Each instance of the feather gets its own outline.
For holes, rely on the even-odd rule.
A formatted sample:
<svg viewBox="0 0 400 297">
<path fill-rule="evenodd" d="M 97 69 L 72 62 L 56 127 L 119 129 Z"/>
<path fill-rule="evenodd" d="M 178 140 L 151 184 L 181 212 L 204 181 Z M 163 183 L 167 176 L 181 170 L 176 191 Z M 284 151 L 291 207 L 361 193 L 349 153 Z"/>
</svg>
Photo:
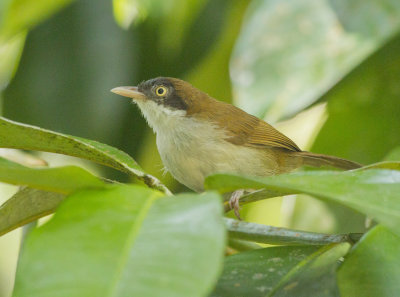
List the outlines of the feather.
<svg viewBox="0 0 400 297">
<path fill-rule="evenodd" d="M 325 166 L 329 166 L 334 167 L 339 169 L 348 170 L 356 169 L 362 167 L 362 165 L 356 162 L 332 156 L 302 151 L 295 154 L 302 159 L 304 165 L 315 167 Z"/>
</svg>

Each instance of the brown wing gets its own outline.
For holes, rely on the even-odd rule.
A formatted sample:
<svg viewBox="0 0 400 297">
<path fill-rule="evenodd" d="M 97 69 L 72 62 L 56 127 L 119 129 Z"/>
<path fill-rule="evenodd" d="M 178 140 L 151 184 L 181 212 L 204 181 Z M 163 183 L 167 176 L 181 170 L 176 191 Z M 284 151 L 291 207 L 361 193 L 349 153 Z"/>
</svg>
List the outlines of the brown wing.
<svg viewBox="0 0 400 297">
<path fill-rule="evenodd" d="M 244 145 L 255 146 L 269 146 L 282 148 L 287 149 L 293 151 L 301 151 L 299 147 L 290 139 L 267 123 L 263 121 L 259 120 L 257 125 L 254 127 L 253 131 L 249 131 L 247 141 Z"/>
<path fill-rule="evenodd" d="M 218 106 L 214 110 L 210 110 L 206 113 L 202 113 L 202 115 L 217 123 L 220 127 L 228 131 L 228 136 L 226 140 L 234 144 L 255 147 L 273 147 L 286 149 L 292 151 L 301 151 L 299 147 L 294 142 L 267 123 L 255 117 L 232 105 L 220 102 L 213 106 Z"/>
</svg>

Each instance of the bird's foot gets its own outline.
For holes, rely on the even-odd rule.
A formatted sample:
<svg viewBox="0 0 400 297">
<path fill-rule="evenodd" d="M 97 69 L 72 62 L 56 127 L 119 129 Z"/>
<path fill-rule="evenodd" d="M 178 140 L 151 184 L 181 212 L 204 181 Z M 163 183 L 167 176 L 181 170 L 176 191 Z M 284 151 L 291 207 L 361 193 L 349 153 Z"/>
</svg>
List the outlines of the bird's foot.
<svg viewBox="0 0 400 297">
<path fill-rule="evenodd" d="M 237 190 L 233 192 L 230 198 L 228 203 L 230 207 L 230 209 L 233 209 L 236 217 L 240 220 L 242 220 L 239 212 L 240 208 L 239 201 L 242 196 L 243 196 L 244 192 L 244 190 Z"/>
</svg>

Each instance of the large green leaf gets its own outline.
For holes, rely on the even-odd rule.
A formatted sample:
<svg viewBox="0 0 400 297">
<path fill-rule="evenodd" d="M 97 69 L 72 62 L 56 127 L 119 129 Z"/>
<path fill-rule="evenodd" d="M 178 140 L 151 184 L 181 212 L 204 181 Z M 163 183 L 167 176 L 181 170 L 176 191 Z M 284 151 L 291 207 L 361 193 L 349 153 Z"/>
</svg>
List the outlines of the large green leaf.
<svg viewBox="0 0 400 297">
<path fill-rule="evenodd" d="M 315 246 L 311 246 L 291 247 L 272 247 L 248 252 L 244 252 L 230 256 L 225 259 L 223 272 L 211 297 L 219 297 L 248 296 L 255 297 L 267 296 L 277 284 L 280 280 L 286 274 L 301 261 L 313 253 L 317 251 L 319 247 Z"/>
<path fill-rule="evenodd" d="M 220 196 L 211 193 L 203 195 L 186 194 L 170 198 L 159 199 L 163 194 L 143 187 L 123 185 L 101 190 L 89 190 L 78 192 L 64 201 L 51 221 L 35 230 L 26 239 L 18 267 L 14 295 L 16 297 L 48 297 L 67 296 L 71 297 L 104 296 L 204 296 L 211 290 L 222 267 L 225 239 Z"/>
<path fill-rule="evenodd" d="M 378 225 L 367 233 L 353 248 L 338 271 L 338 279 L 341 296 L 346 297 L 360 296 L 367 297 L 388 297 L 397 296 L 400 291 L 400 238 L 391 232 L 387 228 Z"/>
<path fill-rule="evenodd" d="M 87 171 L 77 166 L 70 166 L 50 168 L 32 168 L 23 166 L 0 157 L 0 181 L 7 183 L 18 185 L 23 185 L 47 191 L 52 191 L 60 193 L 67 194 L 85 187 L 104 187 L 105 183 Z"/>
<path fill-rule="evenodd" d="M 400 192 L 400 171 L 396 170 L 378 169 L 370 169 L 368 170 L 348 171 L 344 172 L 328 171 L 310 171 L 260 178 L 262 177 L 243 177 L 232 175 L 223 175 L 223 174 L 211 176 L 206 179 L 206 188 L 211 189 L 221 189 L 224 191 L 233 191 L 239 189 L 258 189 L 267 188 L 273 191 L 280 192 L 284 195 L 290 193 L 303 193 L 311 195 L 321 199 L 340 203 L 376 219 L 392 229 L 396 233 L 400 234 L 400 198 L 398 193 Z"/>
<path fill-rule="evenodd" d="M 123 171 L 143 180 L 149 186 L 168 192 L 168 190 L 154 177 L 144 173 L 137 163 L 127 154 L 113 147 L 94 141 L 50 131 L 40 128 L 15 122 L 4 118 L 0 118 L 0 147 L 14 148 L 44 151 L 58 153 L 69 155 L 89 160 Z"/>
<path fill-rule="evenodd" d="M 337 285 L 336 270 L 339 264 L 339 259 L 346 255 L 351 246 L 348 242 L 335 245 L 327 246 L 322 248 L 304 260 L 295 267 L 282 279 L 278 285 L 269 296 L 281 297 L 300 296 L 327 297 L 339 297 L 339 290 Z"/>
<path fill-rule="evenodd" d="M 355 0 L 351 1 L 343 0 L 328 0 L 334 10 L 340 23 L 346 31 L 352 34 L 357 34 L 363 37 L 369 37 L 381 41 L 390 36 L 398 30 L 400 26 L 400 2 L 393 0 L 373 1 Z"/>
<path fill-rule="evenodd" d="M 275 120 L 299 111 L 318 99 L 347 73 L 381 45 L 400 28 L 400 7 L 397 0 L 370 1 L 366 6 L 365 1 L 349 1 L 339 0 L 323 1 L 299 0 L 294 2 L 289 0 L 273 1 L 256 0 L 251 3 L 231 61 L 231 73 L 236 101 L 240 107 L 253 114 L 260 116 L 267 115 L 268 119 Z"/>
<path fill-rule="evenodd" d="M 16 228 L 24 225 L 44 216 L 52 213 L 64 198 L 64 195 L 58 193 L 42 191 L 37 189 L 27 188 L 23 188 L 10 198 L 4 204 L 0 206 L 0 236 Z"/>
<path fill-rule="evenodd" d="M 390 151 L 400 144 L 400 134 L 398 130 L 400 126 L 400 106 L 399 102 L 400 94 L 399 82 L 400 72 L 400 35 L 397 36 L 347 76 L 322 98 L 328 101 L 327 109 L 329 116 L 317 137 L 312 151 L 335 155 L 358 161 L 366 164 L 382 160 Z"/>
</svg>

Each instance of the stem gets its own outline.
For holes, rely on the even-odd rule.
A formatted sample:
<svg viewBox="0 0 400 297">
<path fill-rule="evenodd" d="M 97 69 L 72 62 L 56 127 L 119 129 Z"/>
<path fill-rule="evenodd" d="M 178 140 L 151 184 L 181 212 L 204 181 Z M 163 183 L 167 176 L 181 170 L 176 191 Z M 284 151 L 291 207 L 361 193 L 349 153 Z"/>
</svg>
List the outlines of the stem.
<svg viewBox="0 0 400 297">
<path fill-rule="evenodd" d="M 332 234 L 334 235 L 319 233 L 309 232 L 284 228 L 239 221 L 234 219 L 224 218 L 225 222 L 230 238 L 269 244 L 276 245 L 300 245 L 304 244 L 313 245 L 322 245 L 331 243 L 348 242 L 353 243 L 357 241 L 361 238 L 362 234 L 358 233 L 342 234 Z"/>
</svg>

